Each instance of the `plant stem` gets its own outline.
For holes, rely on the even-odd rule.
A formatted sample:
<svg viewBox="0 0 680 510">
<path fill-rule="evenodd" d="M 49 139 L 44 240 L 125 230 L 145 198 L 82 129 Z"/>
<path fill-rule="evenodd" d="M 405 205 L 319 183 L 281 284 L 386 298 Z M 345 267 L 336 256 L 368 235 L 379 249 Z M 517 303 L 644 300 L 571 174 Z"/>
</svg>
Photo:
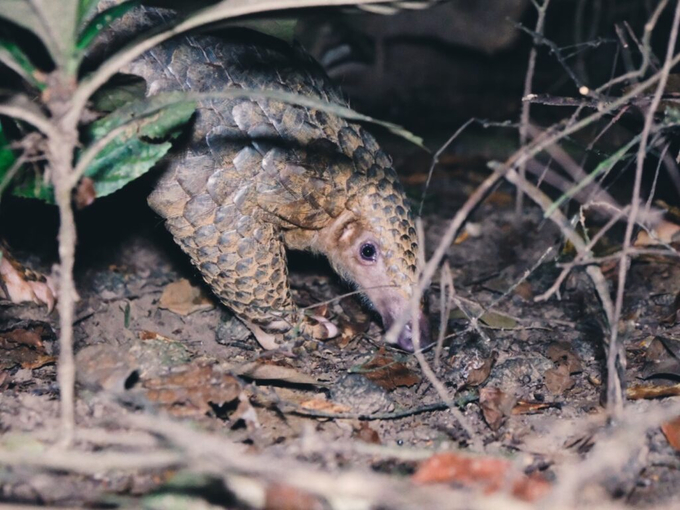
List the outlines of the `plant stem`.
<svg viewBox="0 0 680 510">
<path fill-rule="evenodd" d="M 76 231 L 71 200 L 72 188 L 70 184 L 70 177 L 73 171 L 72 161 L 77 135 L 75 127 L 62 126 L 61 135 L 50 139 L 49 144 L 51 160 L 52 179 L 55 187 L 55 196 L 60 215 L 59 240 L 59 255 L 60 259 L 58 307 L 60 323 L 60 351 L 57 374 L 60 391 L 61 419 L 61 446 L 68 447 L 73 443 L 75 428 L 75 416 L 74 407 L 75 365 L 73 351 L 73 323 L 76 293 L 73 274 L 76 240 Z"/>
</svg>

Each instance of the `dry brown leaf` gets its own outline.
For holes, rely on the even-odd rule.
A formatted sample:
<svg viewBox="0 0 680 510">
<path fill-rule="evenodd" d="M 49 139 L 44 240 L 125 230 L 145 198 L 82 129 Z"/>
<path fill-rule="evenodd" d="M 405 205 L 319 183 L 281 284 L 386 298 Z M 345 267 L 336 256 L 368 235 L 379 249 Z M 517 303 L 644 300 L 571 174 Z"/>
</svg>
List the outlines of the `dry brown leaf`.
<svg viewBox="0 0 680 510">
<path fill-rule="evenodd" d="M 48 277 L 25 268 L 12 257 L 6 247 L 0 246 L 0 297 L 4 297 L 14 303 L 31 302 L 41 305 L 46 305 L 49 311 L 53 310 L 56 300 L 56 288 L 52 280 Z"/>
<path fill-rule="evenodd" d="M 156 332 L 147 330 L 142 330 L 138 332 L 138 338 L 143 341 L 156 340 L 170 342 L 177 342 L 173 339 Z"/>
<path fill-rule="evenodd" d="M 572 344 L 568 342 L 553 342 L 548 348 L 546 353 L 548 358 L 558 365 L 566 365 L 569 373 L 570 374 L 578 373 L 582 371 L 582 366 L 580 358 L 577 353 L 574 352 Z"/>
<path fill-rule="evenodd" d="M 338 324 L 341 334 L 335 341 L 341 348 L 346 347 L 353 338 L 369 330 L 371 318 L 355 300 L 351 299 L 345 299 L 341 301 L 341 307 L 347 316 L 348 320 L 344 320 L 341 318 Z"/>
<path fill-rule="evenodd" d="M 25 369 L 34 369 L 39 368 L 47 364 L 54 363 L 57 358 L 48 354 L 42 339 L 45 336 L 50 336 L 51 331 L 48 331 L 46 326 L 38 326 L 31 329 L 15 329 L 3 332 L 0 332 L 0 370 L 6 370 L 18 365 Z"/>
<path fill-rule="evenodd" d="M 333 414 L 339 414 L 351 412 L 351 408 L 326 400 L 319 398 L 315 398 L 313 399 L 307 400 L 301 403 L 300 407 L 307 410 Z"/>
<path fill-rule="evenodd" d="M 217 366 L 200 362 L 192 363 L 171 369 L 167 373 L 155 378 L 144 380 L 141 385 L 146 391 L 147 398 L 161 405 L 170 413 L 176 416 L 202 416 L 209 412 L 212 408 L 211 404 L 221 406 L 237 399 L 241 393 L 241 386 L 236 378 L 220 370 Z"/>
<path fill-rule="evenodd" d="M 680 416 L 672 420 L 661 425 L 661 429 L 664 435 L 669 443 L 676 451 L 680 452 Z"/>
<path fill-rule="evenodd" d="M 368 422 L 363 421 L 360 424 L 359 428 L 354 430 L 353 436 L 363 442 L 371 444 L 382 444 L 379 433 L 370 426 Z"/>
<path fill-rule="evenodd" d="M 532 301 L 535 295 L 534 289 L 532 284 L 528 281 L 524 281 L 515 286 L 514 293 L 526 301 Z"/>
<path fill-rule="evenodd" d="M 498 388 L 490 387 L 485 388 L 481 388 L 479 392 L 479 397 L 480 407 L 485 420 L 490 428 L 495 431 L 499 429 L 508 415 L 510 415 L 515 404 L 515 397 L 505 393 Z"/>
<path fill-rule="evenodd" d="M 214 306 L 213 302 L 206 296 L 201 288 L 192 286 L 190 282 L 186 279 L 181 279 L 167 285 L 164 289 L 159 302 L 159 307 L 165 309 L 169 310 L 180 315 L 188 315 L 195 312 L 212 309 Z"/>
<path fill-rule="evenodd" d="M 512 408 L 511 414 L 515 415 L 536 414 L 547 409 L 556 407 L 560 407 L 560 405 L 556 403 L 552 403 L 529 401 L 518 401 L 516 405 Z"/>
<path fill-rule="evenodd" d="M 498 353 L 494 350 L 487 359 L 486 358 L 480 367 L 470 370 L 467 377 L 466 382 L 467 385 L 473 387 L 480 385 L 487 380 L 494 365 L 498 358 Z"/>
<path fill-rule="evenodd" d="M 519 499 L 526 501 L 535 501 L 547 494 L 550 489 L 550 484 L 545 478 L 535 473 L 528 475 L 521 473 L 513 475 L 512 470 L 513 466 L 510 461 L 491 457 L 469 457 L 450 452 L 437 454 L 422 463 L 418 468 L 412 478 L 414 482 L 421 484 L 440 483 L 452 483 L 466 487 L 474 487 L 482 489 L 486 494 L 497 492 L 505 487 L 511 488 L 512 495 Z"/>
<path fill-rule="evenodd" d="M 84 176 L 79 182 L 76 190 L 74 202 L 77 209 L 80 210 L 92 204 L 97 197 L 93 179 Z"/>
<path fill-rule="evenodd" d="M 312 494 L 292 486 L 281 483 L 273 483 L 267 487 L 265 499 L 264 510 L 323 510 L 327 507 L 321 500 Z"/>
<path fill-rule="evenodd" d="M 465 230 L 459 234 L 454 241 L 453 244 L 457 244 L 455 245 L 461 244 L 467 240 L 470 236 L 471 235 Z"/>
<path fill-rule="evenodd" d="M 560 395 L 574 386 L 575 382 L 571 377 L 567 365 L 559 365 L 555 368 L 546 370 L 544 377 L 544 384 L 551 393 L 555 395 Z"/>
<path fill-rule="evenodd" d="M 651 235 L 643 230 L 640 231 L 634 243 L 634 247 L 639 247 L 652 246 L 662 244 L 669 244 L 680 240 L 680 225 L 667 220 L 663 220 L 651 230 Z"/>
<path fill-rule="evenodd" d="M 231 372 L 237 375 L 251 379 L 261 381 L 277 381 L 292 384 L 315 385 L 323 385 L 323 383 L 312 377 L 299 371 L 295 368 L 288 365 L 287 361 L 283 360 L 265 359 L 261 358 L 253 362 L 250 362 L 231 369 Z"/>
<path fill-rule="evenodd" d="M 626 391 L 627 398 L 632 400 L 645 399 L 663 398 L 671 396 L 676 396 L 680 395 L 680 384 L 668 386 L 652 385 L 640 385 L 628 387 Z"/>
<path fill-rule="evenodd" d="M 403 386 L 407 387 L 412 386 L 420 382 L 421 378 L 413 372 L 404 364 L 396 360 L 391 354 L 387 353 L 384 346 L 378 350 L 373 358 L 358 369 L 357 372 L 384 389 L 390 391 L 398 387 Z"/>
</svg>

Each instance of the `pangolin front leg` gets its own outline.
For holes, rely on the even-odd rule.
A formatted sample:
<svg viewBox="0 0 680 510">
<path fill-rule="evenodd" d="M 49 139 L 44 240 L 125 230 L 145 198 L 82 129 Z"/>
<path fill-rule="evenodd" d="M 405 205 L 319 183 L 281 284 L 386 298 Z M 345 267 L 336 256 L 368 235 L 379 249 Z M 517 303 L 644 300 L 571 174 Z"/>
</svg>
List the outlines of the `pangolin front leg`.
<svg viewBox="0 0 680 510">
<path fill-rule="evenodd" d="M 176 241 L 188 255 L 216 296 L 242 320 L 247 324 L 264 349 L 273 349 L 303 333 L 319 340 L 337 335 L 337 328 L 324 318 L 304 315 L 293 302 L 288 277 L 287 259 L 281 229 L 272 223 L 259 220 L 249 201 L 220 200 L 220 194 L 215 188 L 223 184 L 220 173 L 216 172 L 206 179 L 202 179 L 203 162 L 209 163 L 210 172 L 214 172 L 213 163 L 205 158 L 191 158 L 164 177 L 149 198 L 150 205 L 165 216 L 167 226 Z M 187 168 L 192 170 L 185 176 L 181 171 Z"/>
</svg>

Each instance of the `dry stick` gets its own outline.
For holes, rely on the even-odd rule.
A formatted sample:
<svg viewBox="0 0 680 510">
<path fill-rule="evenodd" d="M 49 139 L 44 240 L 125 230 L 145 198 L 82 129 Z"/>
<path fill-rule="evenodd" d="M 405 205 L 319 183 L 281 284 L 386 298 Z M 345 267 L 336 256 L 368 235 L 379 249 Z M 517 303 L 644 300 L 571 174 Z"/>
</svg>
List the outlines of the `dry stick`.
<svg viewBox="0 0 680 510">
<path fill-rule="evenodd" d="M 552 201 L 547 195 L 527 181 L 522 179 L 517 172 L 511 169 L 506 174 L 506 179 L 516 186 L 522 186 L 529 197 L 545 211 L 552 206 Z M 602 303 L 607 318 L 610 323 L 613 318 L 613 308 L 609 294 L 609 290 L 600 268 L 597 266 L 589 266 L 586 270 L 594 284 L 597 292 Z M 565 237 L 572 243 L 579 254 L 589 255 L 584 242 L 578 234 L 573 229 L 570 225 L 568 220 L 558 208 L 549 217 L 560 229 Z"/>
<path fill-rule="evenodd" d="M 611 476 L 619 469 L 625 469 L 631 460 L 631 453 L 645 443 L 649 431 L 678 416 L 680 412 L 680 406 L 677 401 L 647 407 L 640 411 L 640 406 L 636 404 L 627 407 L 622 415 L 620 426 L 615 429 L 605 429 L 604 431 L 608 436 L 596 438 L 593 449 L 586 458 L 581 461 L 575 460 L 572 465 L 564 464 L 558 467 L 557 477 L 559 481 L 552 493 L 542 503 L 544 508 L 582 508 L 574 501 L 582 492 L 582 486 Z M 672 505 L 658 508 L 676 508 Z M 631 507 L 626 504 L 626 509 Z"/>
<path fill-rule="evenodd" d="M 574 182 L 567 191 L 571 191 L 576 186 L 580 186 L 583 182 L 589 183 L 579 190 L 578 194 L 588 193 L 590 189 L 590 195 L 591 199 L 596 195 L 600 200 L 613 206 L 617 209 L 621 209 L 613 197 L 604 189 L 595 182 L 589 182 L 590 178 L 589 174 L 584 171 L 582 165 L 577 164 L 563 148 L 556 144 L 547 147 L 545 150 L 572 178 Z M 529 135 L 533 137 L 540 133 L 539 129 L 533 126 L 528 126 Z"/>
<path fill-rule="evenodd" d="M 645 207 L 645 211 L 644 216 L 647 216 L 651 210 L 653 199 L 656 192 L 657 183 L 661 165 L 665 158 L 667 154 L 670 144 L 666 144 L 658 160 L 658 163 L 655 172 L 654 178 Z"/>
<path fill-rule="evenodd" d="M 459 128 L 454 133 L 437 151 L 432 158 L 425 186 L 422 195 L 421 202 L 419 207 L 418 216 L 421 217 L 426 196 L 427 191 L 429 187 L 434 170 L 439 161 L 439 159 L 443 153 L 450 145 L 471 123 L 475 122 L 476 119 L 472 118 L 467 121 Z"/>
<path fill-rule="evenodd" d="M 600 93 L 616 84 L 626 81 L 638 80 L 645 74 L 650 63 L 651 55 L 651 35 L 662 13 L 669 0 L 661 0 L 649 20 L 645 25 L 643 34 L 641 52 L 643 60 L 640 66 L 637 70 L 628 72 L 618 77 L 613 79 L 599 87 L 595 92 Z"/>
<path fill-rule="evenodd" d="M 326 499 L 329 508 L 389 508 L 400 510 L 425 508 L 452 509 L 528 509 L 532 507 L 508 497 L 488 496 L 452 489 L 443 485 L 420 486 L 407 479 L 396 480 L 386 475 L 358 469 L 331 473 L 297 460 L 285 460 L 264 454 L 256 455 L 243 453 L 244 448 L 214 434 L 203 433 L 161 417 L 141 416 L 134 415 L 124 418 L 130 425 L 162 436 L 171 444 L 182 451 L 187 466 L 199 472 L 210 472 L 225 479 L 229 488 L 236 488 L 228 482 L 234 475 L 240 475 L 264 486 L 276 482 L 291 486 Z M 256 489 L 253 482 L 248 487 L 251 491 Z"/>
<path fill-rule="evenodd" d="M 530 51 L 527 71 L 524 84 L 523 97 L 527 97 L 531 95 L 532 91 L 532 85 L 537 55 L 537 41 L 534 37 L 534 43 Z M 530 118 L 530 103 L 523 100 L 519 130 L 520 144 L 521 148 L 528 142 L 528 129 Z M 541 6 L 535 1 L 534 5 L 538 13 L 538 18 L 536 24 L 535 33 L 539 35 L 543 35 L 545 17 L 550 0 L 545 0 Z M 516 219 L 518 222 L 523 210 L 524 195 L 522 189 L 516 188 Z M 526 178 L 526 161 L 519 166 L 519 173 L 522 178 Z"/>
<path fill-rule="evenodd" d="M 443 343 L 446 337 L 446 331 L 448 324 L 448 320 L 450 308 L 451 298 L 453 294 L 453 276 L 449 264 L 445 261 L 440 274 L 440 329 L 438 334 L 438 338 L 435 350 L 435 369 L 439 370 L 441 361 L 441 356 L 443 347 Z"/>
<path fill-rule="evenodd" d="M 561 285 L 573 268 L 579 265 L 578 262 L 583 261 L 586 255 L 590 253 L 598 241 L 628 212 L 629 206 L 624 209 L 619 211 L 609 219 L 609 220 L 595 235 L 585 247 L 585 254 L 578 253 L 575 260 L 565 265 L 562 271 L 551 287 L 542 294 L 535 297 L 533 301 L 539 302 L 548 300 L 552 295 L 556 293 Z"/>
<path fill-rule="evenodd" d="M 74 450 L 48 449 L 38 453 L 34 451 L 13 451 L 5 449 L 0 451 L 0 465 L 13 466 L 31 466 L 63 471 L 68 471 L 84 475 L 94 475 L 113 470 L 135 470 L 166 469 L 176 466 L 181 466 L 184 462 L 181 453 L 159 449 L 150 450 L 142 453 L 124 452 L 79 452 Z"/>
<path fill-rule="evenodd" d="M 435 389 L 441 400 L 446 403 L 451 413 L 469 437 L 473 447 L 473 450 L 480 453 L 484 451 L 483 443 L 474 430 L 462 412 L 458 409 L 455 401 L 450 397 L 449 393 L 443 383 L 439 380 L 434 372 L 425 358 L 421 349 L 421 339 L 418 320 L 414 319 L 412 322 L 412 337 L 414 348 L 414 354 L 420 366 L 423 373 Z M 422 222 L 419 218 L 416 223 L 417 232 L 420 248 L 419 253 L 424 254 L 424 248 L 425 239 Z M 418 317 L 419 306 L 417 302 L 411 301 L 411 316 L 415 318 Z M 419 267 L 423 268 L 423 260 L 420 260 Z"/>
<path fill-rule="evenodd" d="M 420 279 L 412 294 L 411 301 L 419 302 L 447 251 L 468 216 L 484 197 L 505 175 L 509 170 L 521 164 L 563 138 L 591 124 L 611 112 L 626 104 L 631 98 L 635 97 L 655 83 L 660 79 L 658 73 L 633 88 L 619 98 L 608 103 L 602 103 L 598 111 L 580 120 L 572 122 L 561 130 L 554 132 L 546 132 L 545 136 L 532 142 L 515 153 L 478 187 L 454 216 L 434 253 L 423 269 Z M 396 343 L 397 336 L 410 317 L 408 313 L 397 318 L 385 336 L 388 343 Z M 680 62 L 680 54 L 672 59 L 672 66 Z"/>
<path fill-rule="evenodd" d="M 637 155 L 637 163 L 631 209 L 626 228 L 619 267 L 618 282 L 613 321 L 610 325 L 611 329 L 607 366 L 609 378 L 607 388 L 609 411 L 613 418 L 618 418 L 623 410 L 623 390 L 620 384 L 614 385 L 613 374 L 618 373 L 618 367 L 623 371 L 625 359 L 620 352 L 618 342 L 618 322 L 621 316 L 623 305 L 623 297 L 630 257 L 628 253 L 631 247 L 633 230 L 636 223 L 640 206 L 642 174 L 646 157 L 647 146 L 654 120 L 654 115 L 660 103 L 673 63 L 673 59 L 680 23 L 680 1 L 677 1 L 672 28 L 667 48 L 667 52 L 652 102 L 646 115 Z"/>
</svg>

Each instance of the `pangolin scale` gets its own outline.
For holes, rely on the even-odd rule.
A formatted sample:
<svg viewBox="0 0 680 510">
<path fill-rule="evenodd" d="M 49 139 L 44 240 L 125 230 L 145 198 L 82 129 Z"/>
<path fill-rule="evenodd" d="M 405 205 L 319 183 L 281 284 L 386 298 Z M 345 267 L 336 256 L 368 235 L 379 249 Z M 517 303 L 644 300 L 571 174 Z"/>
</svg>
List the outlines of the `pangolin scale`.
<svg viewBox="0 0 680 510">
<path fill-rule="evenodd" d="M 289 289 L 286 249 L 309 250 L 326 255 L 337 272 L 361 289 L 382 317 L 386 327 L 400 314 L 408 313 L 408 302 L 416 277 L 417 244 L 413 216 L 390 160 L 365 128 L 323 111 L 260 98 L 217 99 L 200 101 L 186 144 L 177 150 L 147 201 L 164 220 L 167 228 L 220 300 L 248 325 L 264 348 L 272 348 L 302 332 L 320 339 L 338 332 L 330 322 L 303 314 L 295 306 Z M 260 34 L 236 30 L 213 35 L 180 36 L 146 53 L 123 71 L 144 78 L 148 95 L 171 91 L 213 92 L 235 88 L 287 91 L 342 105 L 347 104 L 318 65 L 302 49 Z M 132 33 L 156 25 L 171 13 L 143 8 L 128 13 L 118 24 L 117 33 Z M 398 341 L 406 349 L 412 348 L 409 324 Z M 428 333 L 424 316 L 420 318 L 421 332 Z"/>
</svg>

